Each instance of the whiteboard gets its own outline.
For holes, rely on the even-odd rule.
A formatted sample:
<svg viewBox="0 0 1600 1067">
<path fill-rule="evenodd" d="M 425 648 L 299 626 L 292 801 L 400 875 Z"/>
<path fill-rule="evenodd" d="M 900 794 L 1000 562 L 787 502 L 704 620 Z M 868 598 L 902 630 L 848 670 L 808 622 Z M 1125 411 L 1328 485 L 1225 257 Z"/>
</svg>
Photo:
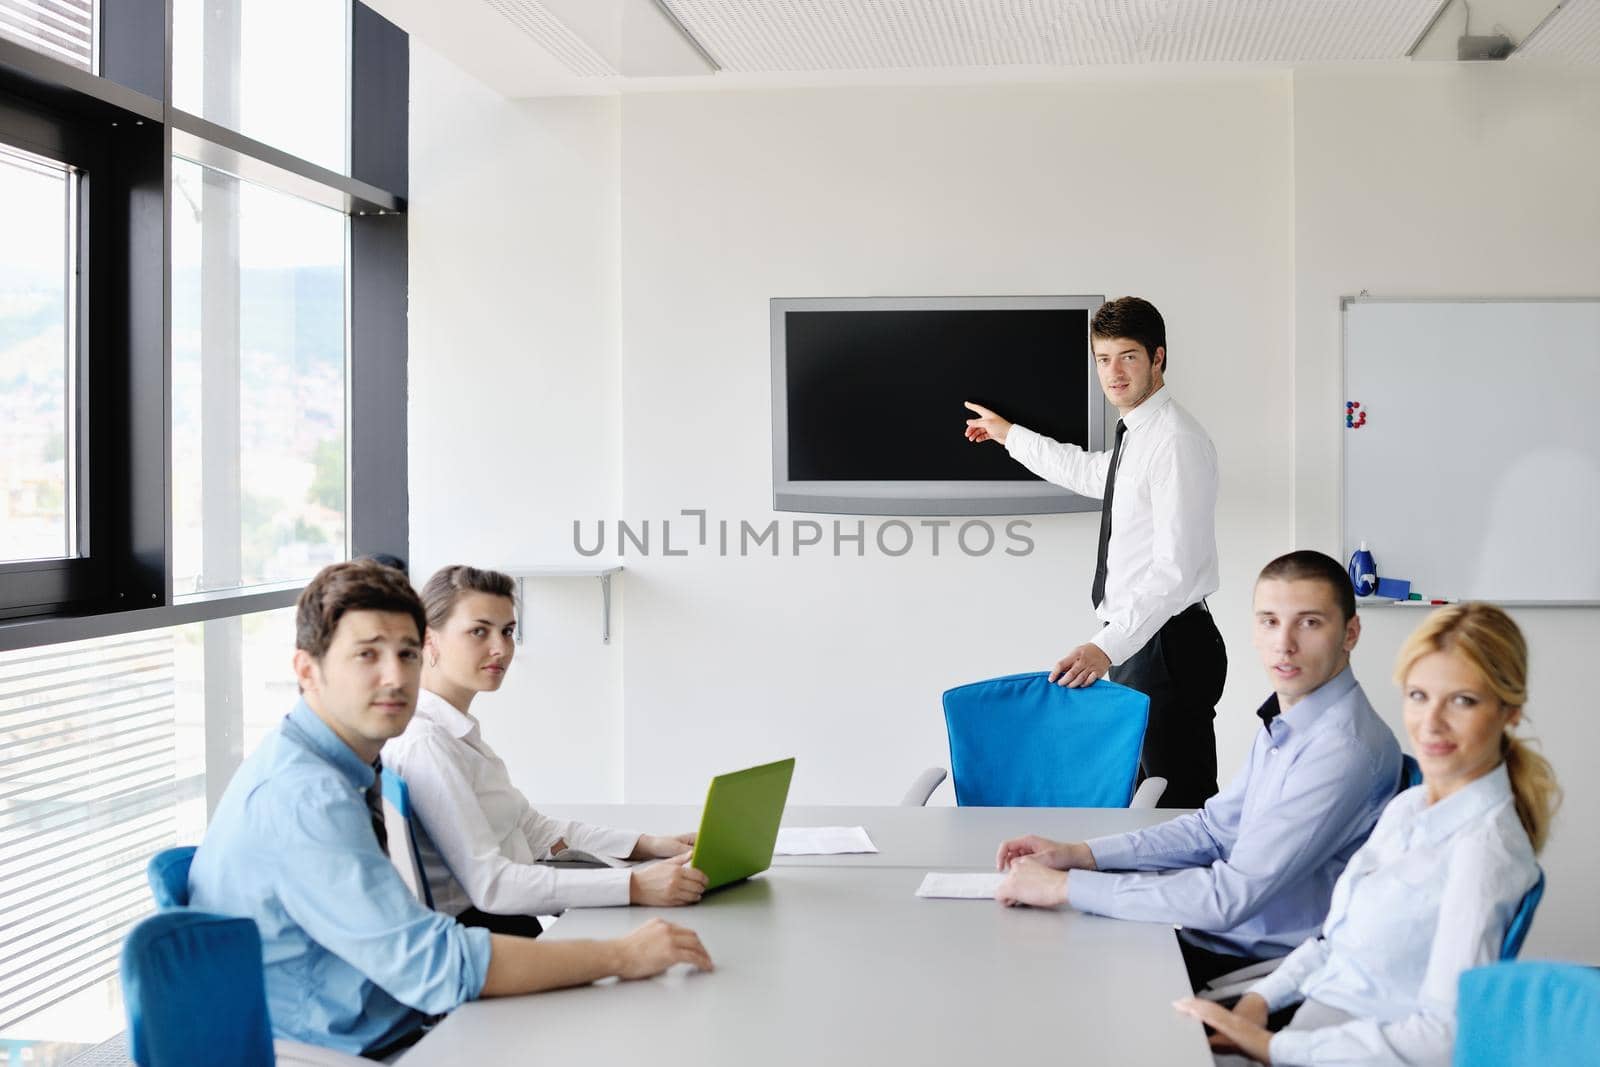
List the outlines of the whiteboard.
<svg viewBox="0 0 1600 1067">
<path fill-rule="evenodd" d="M 1600 300 L 1347 300 L 1344 305 L 1345 396 L 1336 412 L 1344 439 L 1343 546 L 1346 560 L 1365 539 L 1384 577 L 1408 579 L 1422 597 L 1530 603 L 1600 602 Z M 1350 401 L 1359 403 L 1353 428 L 1346 417 Z"/>
</svg>

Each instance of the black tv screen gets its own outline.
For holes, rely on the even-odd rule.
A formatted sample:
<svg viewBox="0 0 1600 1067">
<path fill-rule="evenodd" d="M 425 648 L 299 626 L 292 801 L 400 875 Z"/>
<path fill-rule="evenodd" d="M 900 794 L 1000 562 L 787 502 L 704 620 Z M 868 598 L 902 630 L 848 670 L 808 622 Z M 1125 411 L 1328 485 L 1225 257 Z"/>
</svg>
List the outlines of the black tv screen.
<svg viewBox="0 0 1600 1067">
<path fill-rule="evenodd" d="M 1052 438 L 1095 450 L 1103 447 L 1103 401 L 1093 371 L 1088 325 L 1099 298 L 874 298 L 773 301 L 775 431 L 776 501 L 780 510 L 848 511 L 889 514 L 992 514 L 1084 510 L 1082 500 L 1033 476 L 997 443 L 973 444 L 963 437 L 968 399 Z"/>
</svg>

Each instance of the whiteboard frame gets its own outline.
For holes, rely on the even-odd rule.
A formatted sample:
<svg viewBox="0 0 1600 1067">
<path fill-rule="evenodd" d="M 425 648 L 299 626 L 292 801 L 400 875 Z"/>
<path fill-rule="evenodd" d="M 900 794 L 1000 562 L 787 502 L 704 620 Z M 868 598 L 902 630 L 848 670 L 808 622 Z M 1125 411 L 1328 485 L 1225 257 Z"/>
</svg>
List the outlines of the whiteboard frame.
<svg viewBox="0 0 1600 1067">
<path fill-rule="evenodd" d="M 1374 296 L 1363 290 L 1360 294 L 1341 296 L 1339 301 L 1340 323 L 1341 397 L 1350 395 L 1348 347 L 1348 312 L 1351 305 L 1364 303 L 1453 304 L 1505 303 L 1512 304 L 1541 303 L 1600 303 L 1600 294 L 1551 296 L 1546 295 L 1495 296 L 1422 294 L 1416 295 L 1391 294 Z M 1346 475 L 1348 468 L 1348 436 L 1341 429 L 1339 455 L 1339 534 L 1340 552 L 1349 541 L 1346 519 Z M 1579 609 L 1600 607 L 1600 600 L 1493 600 L 1500 607 L 1525 609 L 1532 608 Z M 1357 596 L 1357 609 L 1372 607 L 1404 608 L 1413 611 L 1424 602 L 1408 602 L 1384 598 Z"/>
</svg>

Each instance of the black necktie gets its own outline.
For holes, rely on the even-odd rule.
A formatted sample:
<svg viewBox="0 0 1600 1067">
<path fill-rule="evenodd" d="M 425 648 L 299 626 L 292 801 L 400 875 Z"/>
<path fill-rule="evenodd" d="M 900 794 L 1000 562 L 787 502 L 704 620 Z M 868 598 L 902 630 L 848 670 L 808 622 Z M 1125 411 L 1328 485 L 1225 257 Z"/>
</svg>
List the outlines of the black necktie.
<svg viewBox="0 0 1600 1067">
<path fill-rule="evenodd" d="M 382 768 L 381 759 L 374 761 L 373 768 L 375 773 L 373 784 L 365 791 L 365 798 L 373 831 L 384 854 L 388 855 L 388 846 L 382 795 Z"/>
<path fill-rule="evenodd" d="M 1118 472 L 1126 428 L 1125 421 L 1118 419 L 1114 448 L 1105 486 L 1096 565 L 1092 589 L 1092 603 L 1097 609 L 1104 599 L 1107 574 L 1107 556 L 1112 527 L 1112 508 L 1116 477 Z"/>
</svg>

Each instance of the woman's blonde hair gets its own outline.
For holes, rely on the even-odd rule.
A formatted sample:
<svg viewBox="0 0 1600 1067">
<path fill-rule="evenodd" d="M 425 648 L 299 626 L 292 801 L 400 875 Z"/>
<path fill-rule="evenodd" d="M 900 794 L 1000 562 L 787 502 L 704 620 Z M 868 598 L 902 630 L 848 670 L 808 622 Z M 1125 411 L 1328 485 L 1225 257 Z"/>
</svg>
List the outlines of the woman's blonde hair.
<svg viewBox="0 0 1600 1067">
<path fill-rule="evenodd" d="M 1528 650 L 1519 627 L 1501 608 L 1481 601 L 1446 606 L 1430 615 L 1406 641 L 1397 657 L 1395 679 L 1401 685 L 1416 662 L 1432 652 L 1449 651 L 1461 655 L 1480 673 L 1493 695 L 1507 706 L 1523 708 L 1527 699 Z M 1562 798 L 1551 764 L 1526 741 L 1511 734 L 1509 726 L 1502 733 L 1500 747 L 1510 781 L 1517 813 L 1536 853 L 1542 849 L 1547 839 L 1551 820 Z"/>
</svg>

